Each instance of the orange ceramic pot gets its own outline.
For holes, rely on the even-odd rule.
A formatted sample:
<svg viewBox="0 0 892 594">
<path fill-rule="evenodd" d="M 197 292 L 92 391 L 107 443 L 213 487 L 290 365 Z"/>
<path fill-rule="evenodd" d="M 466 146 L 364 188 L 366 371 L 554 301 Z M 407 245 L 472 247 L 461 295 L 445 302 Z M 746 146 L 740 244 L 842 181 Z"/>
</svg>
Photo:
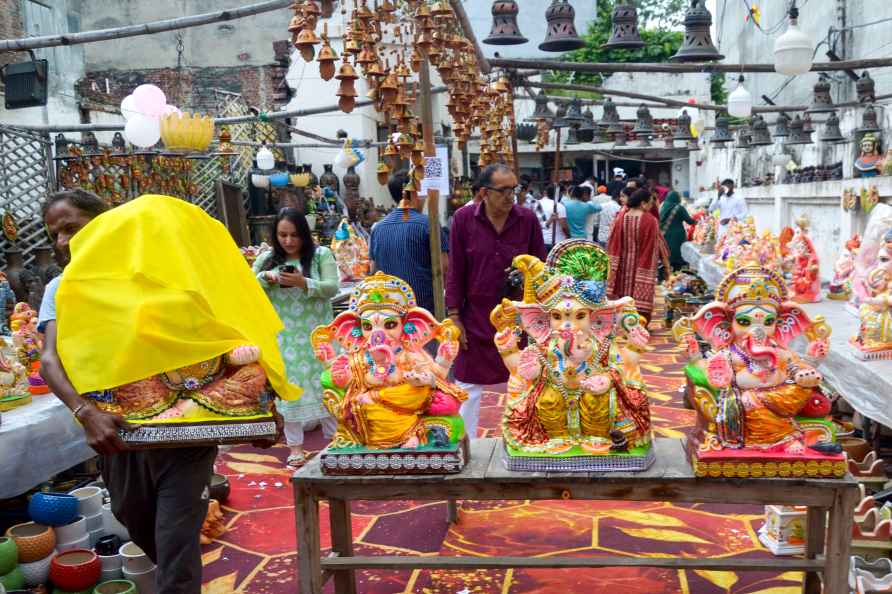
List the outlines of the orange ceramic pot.
<svg viewBox="0 0 892 594">
<path fill-rule="evenodd" d="M 53 553 L 56 544 L 55 533 L 51 527 L 38 524 L 31 522 L 11 526 L 5 534 L 14 540 L 18 549 L 18 559 L 20 563 L 31 563 L 45 558 Z"/>
<path fill-rule="evenodd" d="M 848 436 L 840 437 L 838 441 L 846 453 L 848 458 L 849 459 L 858 462 L 864 460 L 865 456 L 872 451 L 870 444 L 862 438 Z"/>
</svg>

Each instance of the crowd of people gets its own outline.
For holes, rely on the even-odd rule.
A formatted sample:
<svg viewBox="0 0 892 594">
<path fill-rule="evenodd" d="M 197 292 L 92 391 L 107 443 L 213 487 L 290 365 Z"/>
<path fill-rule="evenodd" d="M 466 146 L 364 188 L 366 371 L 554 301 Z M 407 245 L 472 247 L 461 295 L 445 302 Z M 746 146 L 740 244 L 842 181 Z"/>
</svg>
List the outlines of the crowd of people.
<svg viewBox="0 0 892 594">
<path fill-rule="evenodd" d="M 620 170 L 608 184 L 589 179 L 577 185 L 562 183 L 540 188 L 518 180 L 513 169 L 500 163 L 484 168 L 473 188 L 473 199 L 453 213 L 450 228 L 443 230 L 440 258 L 430 257 L 430 225 L 422 199 L 404 190 L 408 180 L 406 173 L 395 173 L 388 184 L 395 208 L 371 229 L 370 240 L 371 270 L 400 277 L 410 284 L 421 307 L 434 310 L 433 266 L 441 266 L 446 279 L 445 300 L 448 316 L 461 331 L 460 352 L 453 368 L 455 381 L 470 395 L 460 408 L 468 436 L 477 436 L 483 388 L 507 382 L 508 374 L 496 349 L 490 313 L 505 297 L 517 297 L 509 273 L 514 257 L 527 253 L 545 261 L 550 248 L 569 238 L 592 240 L 604 248 L 610 258 L 609 298 L 633 297 L 642 316 L 650 320 L 659 278 L 684 265 L 679 249 L 686 236 L 684 225 L 694 223 L 677 192 L 642 178 L 627 178 Z M 56 280 L 48 284 L 39 320 L 46 337 L 42 373 L 48 384 L 84 427 L 89 445 L 102 455 L 103 475 L 114 499 L 145 502 L 155 511 L 153 515 L 121 517 L 144 551 L 159 565 L 158 575 L 170 591 L 199 593 L 201 566 L 197 534 L 207 506 L 206 486 L 217 448 L 191 448 L 186 452 L 167 450 L 127 452 L 118 434 L 126 425 L 121 417 L 102 411 L 75 390 L 56 351 Z M 331 301 L 340 287 L 335 259 L 330 249 L 315 244 L 305 215 L 294 208 L 284 208 L 277 215 L 271 249 L 254 261 L 254 275 L 285 327 L 277 338 L 289 383 L 303 387 L 300 401 L 279 403 L 290 467 L 297 468 L 307 462 L 303 433 L 319 426 L 327 439 L 336 432 L 336 422 L 324 408 L 319 378 L 323 370 L 314 355 L 309 337 L 314 328 L 332 321 Z M 106 210 L 105 202 L 89 192 L 77 190 L 51 195 L 44 209 L 44 221 L 60 252 L 66 254 L 72 237 Z M 733 183 L 727 179 L 713 206 L 722 211 L 721 225 L 745 215 L 746 203 L 734 196 Z M 154 526 L 177 527 L 154 531 Z"/>
</svg>

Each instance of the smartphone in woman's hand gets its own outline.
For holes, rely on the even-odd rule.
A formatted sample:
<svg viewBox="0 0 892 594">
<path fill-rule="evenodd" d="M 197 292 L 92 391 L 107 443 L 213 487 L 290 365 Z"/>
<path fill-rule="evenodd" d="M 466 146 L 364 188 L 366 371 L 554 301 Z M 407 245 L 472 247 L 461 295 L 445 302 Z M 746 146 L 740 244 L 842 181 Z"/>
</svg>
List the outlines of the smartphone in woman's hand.
<svg viewBox="0 0 892 594">
<path fill-rule="evenodd" d="M 296 267 L 293 265 L 288 264 L 281 267 L 280 270 L 281 272 L 289 274 L 294 274 L 296 271 Z"/>
</svg>

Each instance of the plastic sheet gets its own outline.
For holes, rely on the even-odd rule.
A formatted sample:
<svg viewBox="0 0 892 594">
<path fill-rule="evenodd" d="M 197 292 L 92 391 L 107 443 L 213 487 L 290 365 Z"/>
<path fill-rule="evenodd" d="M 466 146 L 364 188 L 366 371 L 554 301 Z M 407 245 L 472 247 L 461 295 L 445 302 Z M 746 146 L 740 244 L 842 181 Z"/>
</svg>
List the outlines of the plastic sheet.
<svg viewBox="0 0 892 594">
<path fill-rule="evenodd" d="M 0 499 L 17 496 L 55 475 L 95 456 L 95 452 L 86 445 L 84 432 L 65 405 L 52 394 L 34 396 L 32 403 L 2 414 L 0 418 Z"/>
<path fill-rule="evenodd" d="M 700 253 L 698 245 L 691 242 L 687 242 L 682 245 L 681 251 L 682 256 L 690 265 L 692 269 L 704 280 L 710 289 L 714 289 L 721 281 L 727 273 L 725 269 L 713 261 L 712 254 L 704 255 Z"/>
</svg>

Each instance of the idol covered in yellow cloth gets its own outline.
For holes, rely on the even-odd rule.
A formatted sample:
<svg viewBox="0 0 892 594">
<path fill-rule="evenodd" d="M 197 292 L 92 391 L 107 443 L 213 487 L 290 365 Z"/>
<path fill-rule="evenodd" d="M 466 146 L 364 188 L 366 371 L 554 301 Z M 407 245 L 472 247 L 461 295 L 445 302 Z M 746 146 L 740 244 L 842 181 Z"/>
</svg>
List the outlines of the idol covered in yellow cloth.
<svg viewBox="0 0 892 594">
<path fill-rule="evenodd" d="M 301 389 L 288 383 L 275 337 L 283 326 L 227 230 L 202 210 L 177 198 L 148 194 L 96 217 L 71 240 L 72 258 L 58 289 L 57 348 L 70 380 L 80 393 L 90 395 L 103 410 L 120 414 L 132 422 L 172 423 L 257 418 L 267 415 L 262 398 L 268 382 L 281 399 L 298 399 Z"/>
</svg>

